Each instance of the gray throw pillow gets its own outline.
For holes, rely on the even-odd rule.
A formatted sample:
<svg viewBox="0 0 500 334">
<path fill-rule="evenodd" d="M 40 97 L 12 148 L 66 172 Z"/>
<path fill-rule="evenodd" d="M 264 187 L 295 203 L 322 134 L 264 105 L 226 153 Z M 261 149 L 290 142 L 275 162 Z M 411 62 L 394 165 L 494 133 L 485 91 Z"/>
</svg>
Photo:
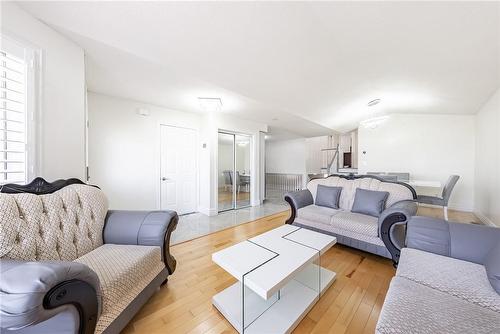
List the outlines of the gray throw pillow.
<svg viewBox="0 0 500 334">
<path fill-rule="evenodd" d="M 315 205 L 337 209 L 339 208 L 339 201 L 342 189 L 342 187 L 335 187 L 320 185 L 318 185 L 316 194 Z"/>
<path fill-rule="evenodd" d="M 375 191 L 358 188 L 356 190 L 354 202 L 352 207 L 351 212 L 364 214 L 376 217 L 379 217 L 381 212 L 385 209 L 385 204 L 388 197 L 389 193 L 385 191 Z"/>
<path fill-rule="evenodd" d="M 489 281 L 492 286 L 497 293 L 500 294 L 500 240 L 492 249 L 488 254 L 485 261 L 484 265 L 486 270 Z"/>
</svg>

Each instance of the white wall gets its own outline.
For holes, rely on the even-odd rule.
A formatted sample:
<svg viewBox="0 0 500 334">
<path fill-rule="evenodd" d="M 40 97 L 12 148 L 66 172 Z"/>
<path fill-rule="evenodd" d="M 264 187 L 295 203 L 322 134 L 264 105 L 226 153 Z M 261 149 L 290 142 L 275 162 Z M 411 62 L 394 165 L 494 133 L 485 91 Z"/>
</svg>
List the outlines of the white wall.
<svg viewBox="0 0 500 334">
<path fill-rule="evenodd" d="M 359 173 L 374 172 L 410 172 L 410 179 L 440 181 L 443 185 L 450 174 L 457 174 L 461 177 L 450 199 L 450 207 L 467 211 L 473 211 L 474 197 L 475 115 L 445 115 L 393 114 L 388 120 L 374 129 L 360 127 L 358 133 L 359 148 L 358 163 Z"/>
<path fill-rule="evenodd" d="M 302 174 L 303 185 L 305 185 L 307 181 L 306 161 L 307 157 L 307 144 L 305 138 L 296 139 L 277 141 L 270 141 L 266 142 L 266 149 L 265 153 L 266 161 L 266 173 Z"/>
<path fill-rule="evenodd" d="M 251 156 L 252 190 L 252 205 L 260 205 L 259 172 L 259 131 L 266 131 L 267 127 L 263 124 L 247 121 L 224 115 L 202 115 L 177 111 L 133 101 L 89 92 L 88 97 L 89 123 L 89 154 L 90 182 L 101 187 L 108 197 L 111 209 L 159 209 L 159 202 L 160 124 L 190 128 L 198 131 L 199 145 L 199 178 L 199 191 L 198 210 L 208 215 L 217 214 L 217 194 L 218 176 L 217 167 L 218 131 L 223 130 L 252 135 Z M 151 112 L 149 117 L 137 115 L 137 108 L 146 108 Z"/>
<path fill-rule="evenodd" d="M 159 173 L 160 155 L 159 147 L 160 139 L 160 124 L 171 125 L 199 130 L 201 116 L 195 114 L 176 111 L 132 101 L 89 92 L 88 97 L 89 123 L 89 153 L 90 183 L 97 185 L 102 188 L 108 198 L 111 209 L 146 210 L 159 208 L 159 195 L 160 177 Z M 150 112 L 150 116 L 142 116 L 137 114 L 137 108 L 147 108 Z"/>
<path fill-rule="evenodd" d="M 306 174 L 306 140 L 303 138 L 279 141 L 270 141 L 266 142 L 266 173 Z"/>
<path fill-rule="evenodd" d="M 38 151 L 38 174 L 50 181 L 60 178 L 76 177 L 84 180 L 85 172 L 85 88 L 84 65 L 84 52 L 80 47 L 30 15 L 11 2 L 1 2 L 1 27 L 2 33 L 29 45 L 34 48 L 39 50 L 41 54 L 41 88 L 37 123 L 38 129 L 36 144 Z"/>
<path fill-rule="evenodd" d="M 490 223 L 500 226 L 500 88 L 481 109 L 476 116 L 476 149 L 475 172 L 475 212 L 478 217 L 484 221 Z"/>
</svg>

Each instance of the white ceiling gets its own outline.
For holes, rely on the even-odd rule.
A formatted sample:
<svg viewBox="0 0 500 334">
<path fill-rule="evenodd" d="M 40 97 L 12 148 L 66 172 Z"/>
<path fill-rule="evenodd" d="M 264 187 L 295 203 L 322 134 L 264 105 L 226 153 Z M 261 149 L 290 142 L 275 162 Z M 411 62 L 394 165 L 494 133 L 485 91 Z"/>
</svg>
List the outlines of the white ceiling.
<svg viewBox="0 0 500 334">
<path fill-rule="evenodd" d="M 300 136 L 320 135 L 335 131 L 344 132 L 355 128 L 361 120 L 385 113 L 429 113 L 474 114 L 500 85 L 500 2 L 200 2 L 20 2 L 24 9 L 74 40 L 86 50 L 88 86 L 90 90 L 147 102 L 187 111 L 199 111 L 197 96 L 222 97 L 224 111 L 248 119 L 260 121 Z M 370 109 L 365 104 L 376 97 L 383 101 L 377 106 Z"/>
</svg>

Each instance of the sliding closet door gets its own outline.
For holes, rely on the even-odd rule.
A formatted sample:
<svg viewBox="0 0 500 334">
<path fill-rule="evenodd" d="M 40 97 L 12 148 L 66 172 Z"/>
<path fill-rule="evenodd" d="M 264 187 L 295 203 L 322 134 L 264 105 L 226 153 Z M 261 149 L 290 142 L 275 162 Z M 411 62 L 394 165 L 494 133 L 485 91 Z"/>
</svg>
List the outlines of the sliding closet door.
<svg viewBox="0 0 500 334">
<path fill-rule="evenodd" d="M 250 206 L 250 192 L 251 178 L 252 176 L 250 172 L 250 157 L 251 140 L 250 136 L 242 135 L 235 135 L 235 169 L 236 201 L 235 206 L 238 208 L 246 207 Z"/>
<path fill-rule="evenodd" d="M 218 212 L 230 210 L 235 208 L 235 190 L 234 181 L 235 177 L 234 172 L 234 134 L 220 133 L 218 135 Z"/>
</svg>

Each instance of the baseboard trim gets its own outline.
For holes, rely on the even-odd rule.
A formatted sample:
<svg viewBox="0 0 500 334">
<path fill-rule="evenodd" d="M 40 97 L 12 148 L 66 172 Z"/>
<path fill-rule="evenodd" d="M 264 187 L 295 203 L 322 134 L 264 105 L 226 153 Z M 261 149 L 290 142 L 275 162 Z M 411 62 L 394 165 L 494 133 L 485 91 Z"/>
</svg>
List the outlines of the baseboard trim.
<svg viewBox="0 0 500 334">
<path fill-rule="evenodd" d="M 486 225 L 487 225 L 495 227 L 499 227 L 498 226 L 486 216 L 483 214 L 479 212 L 474 212 L 474 215 Z"/>
<path fill-rule="evenodd" d="M 218 214 L 217 209 L 213 208 L 207 208 L 199 207 L 197 211 L 208 216 L 214 216 Z"/>
<path fill-rule="evenodd" d="M 462 206 L 450 203 L 448 207 L 449 210 L 460 211 L 465 212 L 474 213 L 472 209 L 468 206 Z M 442 206 L 427 204 L 423 203 L 419 203 L 419 206 L 433 208 L 437 208 L 442 210 L 443 208 Z"/>
</svg>

